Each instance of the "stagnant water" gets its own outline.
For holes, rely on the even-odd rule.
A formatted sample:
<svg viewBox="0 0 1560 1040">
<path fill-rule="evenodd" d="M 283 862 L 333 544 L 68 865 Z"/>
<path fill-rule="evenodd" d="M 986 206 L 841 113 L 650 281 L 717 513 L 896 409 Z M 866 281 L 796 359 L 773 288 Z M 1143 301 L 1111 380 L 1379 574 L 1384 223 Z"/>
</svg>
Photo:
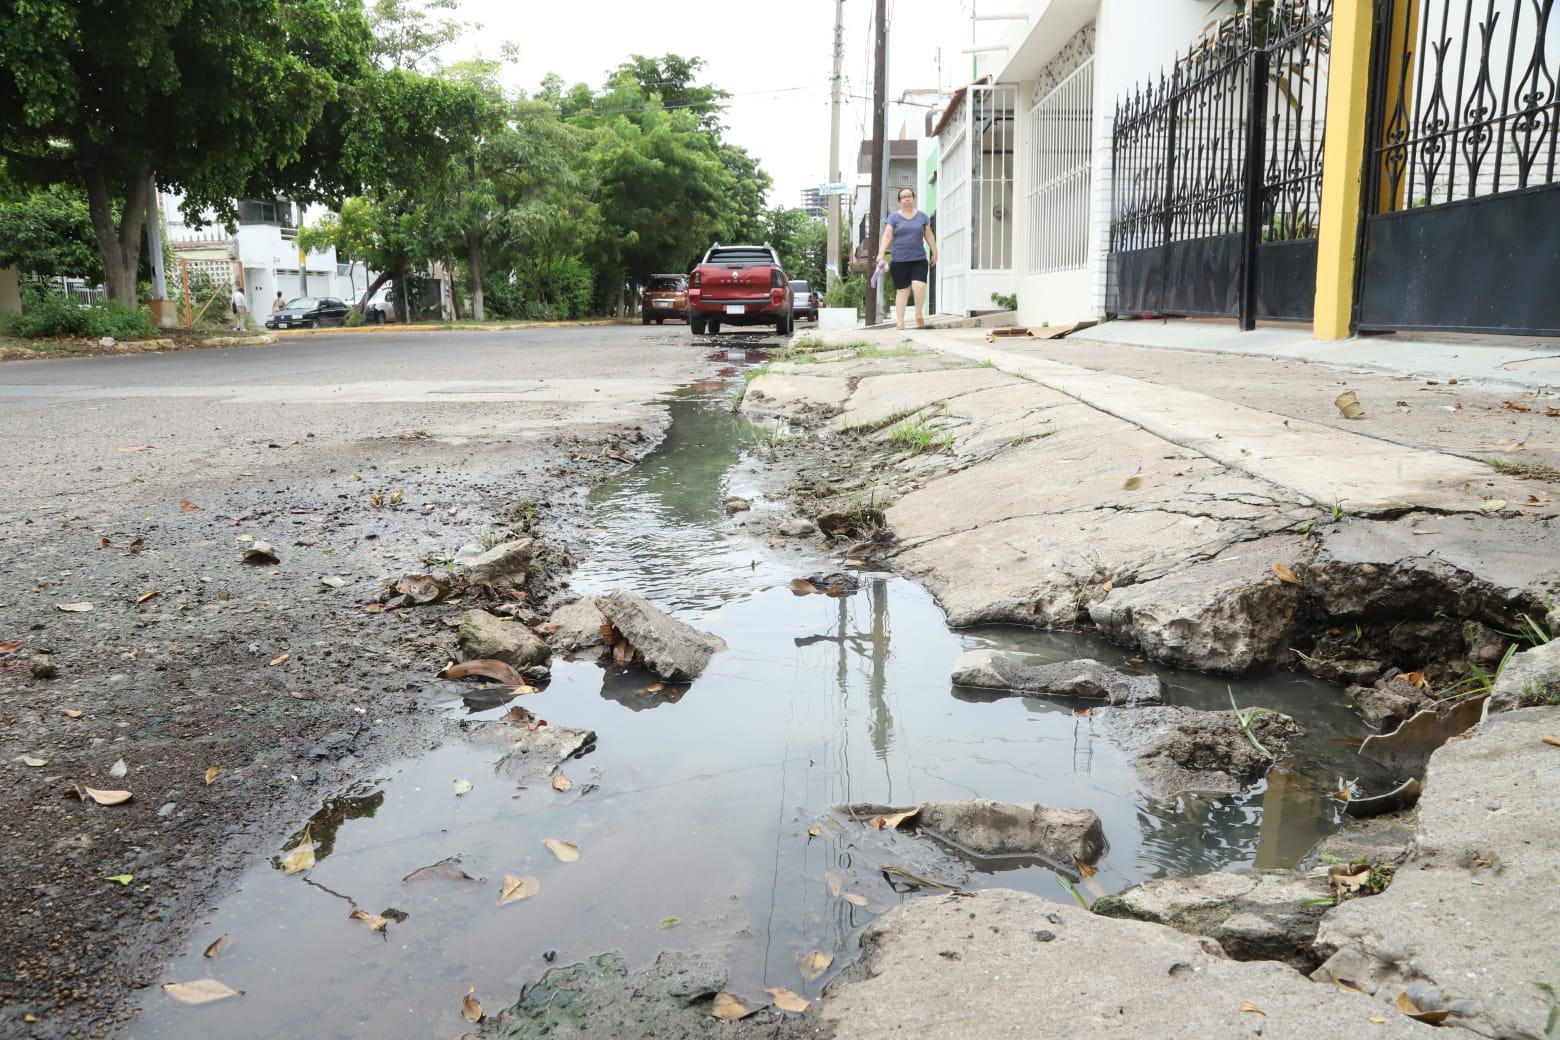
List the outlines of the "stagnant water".
<svg viewBox="0 0 1560 1040">
<path fill-rule="evenodd" d="M 166 982 L 216 977 L 245 996 L 189 1008 L 150 988 L 131 1037 L 416 1037 L 463 1032 L 460 998 L 472 986 L 492 1014 L 548 968 L 611 950 L 642 966 L 664 948 L 706 952 L 725 962 L 733 991 L 755 995 L 773 985 L 815 996 L 849 958 L 864 924 L 905 898 L 878 869 L 889 865 L 965 887 L 1008 886 L 1069 900 L 1053 872 L 1039 860 L 971 861 L 923 836 L 867 829 L 828 810 L 855 801 L 901 804 L 972 796 L 1091 808 L 1101 816 L 1110 848 L 1084 889 L 1095 896 L 1152 877 L 1238 866 L 1292 866 L 1337 820 L 1329 795 L 1338 774 L 1360 769 L 1352 750 L 1363 731 L 1338 688 L 1288 673 L 1233 684 L 1241 706 L 1261 705 L 1295 715 L 1309 730 L 1296 755 L 1244 795 L 1146 799 L 1125 759 L 1070 702 L 984 696 L 949 688 L 950 668 L 963 649 L 995 645 L 1059 660 L 1085 655 L 1125 664 L 1126 654 L 1091 637 L 1002 628 L 952 632 L 927 593 L 892 574 L 868 573 L 853 597 L 792 596 L 786 583 L 828 562 L 746 536 L 721 506 L 728 494 L 751 493 L 758 475 L 752 428 L 731 412 L 728 391 L 708 386 L 672 399 L 669 437 L 641 464 L 595 494 L 594 553 L 573 578 L 583 592 L 627 586 L 725 638 L 731 647 L 677 700 L 649 691 L 650 676 L 559 661 L 551 685 L 521 703 L 554 725 L 594 729 L 596 749 L 563 767 L 573 790 L 521 789 L 491 772 L 495 754 L 454 738 L 432 752 L 396 763 L 325 805 L 311 823 L 319 864 L 306 874 L 284 875 L 277 859 L 254 865 L 231 896 L 193 929 L 189 951 L 168 970 Z M 1175 703 L 1227 709 L 1226 681 L 1165 671 Z M 403 883 L 409 872 L 455 854 L 481 883 L 439 879 Z M 524 902 L 496 906 L 502 875 L 536 876 L 542 890 Z M 347 916 L 354 904 L 374 913 L 393 907 L 407 916 L 379 934 Z M 830 972 L 809 982 L 798 960 L 814 949 L 834 956 Z M 578 862 L 560 862 L 542 843 L 552 837 L 579 845 Z M 453 701 L 442 709 L 480 722 L 502 713 Z M 213 960 L 201 951 L 225 933 L 233 941 Z M 456 777 L 476 785 L 456 798 Z"/>
</svg>

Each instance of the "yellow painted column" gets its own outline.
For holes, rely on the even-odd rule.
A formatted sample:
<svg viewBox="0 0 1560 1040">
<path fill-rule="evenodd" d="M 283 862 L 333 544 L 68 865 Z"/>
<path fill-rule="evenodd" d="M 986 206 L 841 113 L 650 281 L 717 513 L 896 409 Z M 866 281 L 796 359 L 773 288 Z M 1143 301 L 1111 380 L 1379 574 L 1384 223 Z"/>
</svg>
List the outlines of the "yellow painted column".
<svg viewBox="0 0 1560 1040">
<path fill-rule="evenodd" d="M 1350 336 L 1357 251 L 1357 235 L 1363 199 L 1362 181 L 1367 145 L 1371 43 L 1374 0 L 1336 0 L 1333 17 L 1325 129 L 1326 144 L 1322 182 L 1313 332 L 1318 339 L 1335 340 Z"/>
</svg>

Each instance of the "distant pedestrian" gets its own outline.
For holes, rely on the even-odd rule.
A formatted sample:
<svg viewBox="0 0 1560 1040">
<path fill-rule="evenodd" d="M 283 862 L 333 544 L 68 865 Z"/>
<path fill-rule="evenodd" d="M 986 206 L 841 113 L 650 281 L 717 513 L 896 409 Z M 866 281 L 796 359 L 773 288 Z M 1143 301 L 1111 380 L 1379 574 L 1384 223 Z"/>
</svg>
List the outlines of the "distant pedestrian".
<svg viewBox="0 0 1560 1040">
<path fill-rule="evenodd" d="M 916 196 L 913 188 L 905 187 L 898 192 L 899 208 L 888 216 L 880 236 L 880 261 L 890 260 L 889 271 L 896 290 L 896 329 L 905 329 L 905 310 L 907 298 L 914 292 L 916 327 L 925 327 L 923 309 L 929 272 L 928 249 L 931 265 L 937 262 L 938 250 L 928 216 L 916 208 Z"/>
<path fill-rule="evenodd" d="M 284 309 L 286 305 L 282 292 L 278 291 L 271 305 L 271 313 L 274 314 Z"/>
<path fill-rule="evenodd" d="M 235 285 L 231 298 L 231 304 L 235 319 L 234 331 L 241 331 L 247 328 L 247 318 L 248 308 L 246 299 L 241 288 Z"/>
</svg>

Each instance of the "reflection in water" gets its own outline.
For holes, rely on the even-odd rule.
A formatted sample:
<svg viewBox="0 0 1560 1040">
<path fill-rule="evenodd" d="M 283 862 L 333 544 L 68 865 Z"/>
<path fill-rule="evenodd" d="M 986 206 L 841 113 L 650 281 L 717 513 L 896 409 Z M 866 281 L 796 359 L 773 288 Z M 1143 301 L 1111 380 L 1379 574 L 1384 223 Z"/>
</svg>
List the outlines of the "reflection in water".
<svg viewBox="0 0 1560 1040">
<path fill-rule="evenodd" d="M 196 931 L 168 981 L 213 975 L 247 996 L 191 1010 L 153 990 L 129 1037 L 421 1036 L 463 1032 L 459 998 L 473 985 L 492 1012 L 548 968 L 615 951 L 636 969 L 665 949 L 705 952 L 725 966 L 731 991 L 755 995 L 774 985 L 815 997 L 829 978 L 805 979 L 797 963 L 811 949 L 833 955 L 836 972 L 853 956 L 861 930 L 878 914 L 925 892 L 884 868 L 960 888 L 1002 885 L 1065 901 L 1052 870 L 1036 859 L 977 860 L 910 832 L 876 830 L 838 810 L 849 803 L 909 804 L 970 796 L 1095 810 L 1111 847 L 1085 886 L 1094 896 L 1152 877 L 1250 865 L 1290 865 L 1337 820 L 1327 795 L 1334 776 L 1367 768 L 1339 742 L 1361 732 L 1339 689 L 1285 674 L 1239 681 L 1238 702 L 1291 713 L 1308 729 L 1295 754 L 1262 785 L 1239 795 L 1144 799 L 1131 762 L 1096 730 L 1086 704 L 949 689 L 948 675 L 962 650 L 984 646 L 1025 651 L 1051 661 L 1086 656 L 1131 669 L 1127 653 L 1087 636 L 996 627 L 952 633 L 926 590 L 894 575 L 867 574 L 851 597 L 792 596 L 789 580 L 838 563 L 764 548 L 724 515 L 723 501 L 750 462 L 740 453 L 746 425 L 718 398 L 683 396 L 673 401 L 671 434 L 642 464 L 596 492 L 594 554 L 573 576 L 578 592 L 629 586 L 729 642 L 695 684 L 658 689 L 646 673 L 557 660 L 548 688 L 522 698 L 524 708 L 554 725 L 593 730 L 599 737 L 588 759 L 565 762 L 572 789 L 522 788 L 493 772 L 501 740 L 479 745 L 455 738 L 328 802 L 309 823 L 319 865 L 302 876 L 258 866 Z M 1173 703 L 1227 710 L 1226 680 L 1164 671 Z M 445 709 L 477 728 L 505 714 L 503 703 L 450 694 Z M 522 902 L 498 908 L 496 884 L 506 874 L 538 877 L 542 891 Z M 475 880 L 402 881 L 417 869 L 454 855 Z M 344 904 L 406 911 L 383 935 L 349 919 Z M 577 843 L 581 859 L 562 865 L 542 844 L 548 837 Z M 201 958 L 203 946 L 226 931 L 236 940 L 217 963 Z M 455 799 L 449 782 L 468 777 L 475 788 Z"/>
</svg>

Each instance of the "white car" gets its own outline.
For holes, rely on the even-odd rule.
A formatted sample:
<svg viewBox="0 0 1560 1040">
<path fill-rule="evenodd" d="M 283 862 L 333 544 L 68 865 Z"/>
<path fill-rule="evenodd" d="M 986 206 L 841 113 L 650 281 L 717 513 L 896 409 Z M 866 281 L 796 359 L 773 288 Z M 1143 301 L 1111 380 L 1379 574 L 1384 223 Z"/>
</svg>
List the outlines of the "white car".
<svg viewBox="0 0 1560 1040">
<path fill-rule="evenodd" d="M 395 308 L 390 286 L 385 286 L 376 292 L 367 302 L 364 306 L 364 318 L 366 323 L 384 324 L 395 319 Z"/>
</svg>

